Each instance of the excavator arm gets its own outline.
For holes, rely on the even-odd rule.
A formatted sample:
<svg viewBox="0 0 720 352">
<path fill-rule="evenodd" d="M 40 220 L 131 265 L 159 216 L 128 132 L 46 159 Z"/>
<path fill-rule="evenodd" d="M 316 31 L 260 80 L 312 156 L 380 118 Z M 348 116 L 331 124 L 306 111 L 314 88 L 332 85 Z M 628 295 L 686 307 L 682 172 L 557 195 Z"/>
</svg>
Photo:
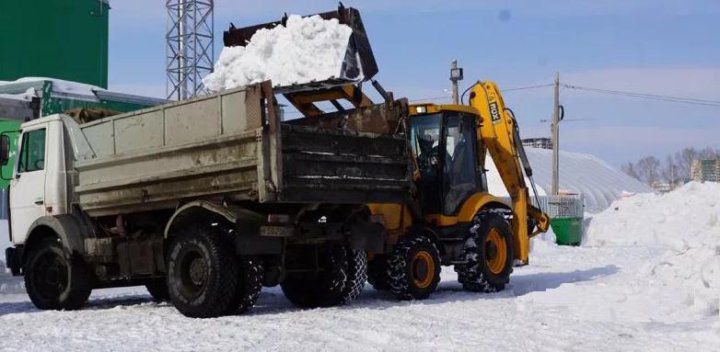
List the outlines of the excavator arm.
<svg viewBox="0 0 720 352">
<path fill-rule="evenodd" d="M 485 150 L 491 155 L 505 186 L 509 193 L 512 201 L 512 228 L 514 236 L 513 245 L 515 256 L 524 263 L 528 263 L 529 253 L 529 239 L 536 235 L 547 231 L 549 224 L 549 217 L 539 208 L 531 204 L 528 186 L 523 175 L 527 175 L 535 195 L 537 195 L 532 177 L 532 171 L 520 139 L 517 124 L 513 114 L 505 105 L 499 89 L 495 83 L 488 81 L 476 83 L 471 89 L 469 104 L 480 112 L 482 118 L 479 137 L 481 144 L 485 146 L 480 161 L 484 162 Z"/>
</svg>

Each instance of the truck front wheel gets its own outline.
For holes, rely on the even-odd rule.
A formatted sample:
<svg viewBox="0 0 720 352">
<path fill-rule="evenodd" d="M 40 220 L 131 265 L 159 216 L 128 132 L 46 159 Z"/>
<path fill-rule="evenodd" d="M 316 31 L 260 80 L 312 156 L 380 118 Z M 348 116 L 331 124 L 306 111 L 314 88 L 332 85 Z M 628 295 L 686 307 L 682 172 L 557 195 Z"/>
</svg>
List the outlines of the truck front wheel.
<svg viewBox="0 0 720 352">
<path fill-rule="evenodd" d="M 71 310 L 81 308 L 86 302 L 92 290 L 90 274 L 84 262 L 65 253 L 57 239 L 53 238 L 45 238 L 35 248 L 28 253 L 27 260 L 24 265 L 25 273 L 25 286 L 31 300 L 38 309 L 51 310 Z"/>
<path fill-rule="evenodd" d="M 167 278 L 170 299 L 176 308 L 185 316 L 197 318 L 217 317 L 232 310 L 231 305 L 236 303 L 236 296 L 240 271 L 236 257 L 233 251 L 234 247 L 231 239 L 228 234 L 220 230 L 214 231 L 213 228 L 196 225 L 190 227 L 171 241 L 168 250 L 168 273 Z"/>
</svg>

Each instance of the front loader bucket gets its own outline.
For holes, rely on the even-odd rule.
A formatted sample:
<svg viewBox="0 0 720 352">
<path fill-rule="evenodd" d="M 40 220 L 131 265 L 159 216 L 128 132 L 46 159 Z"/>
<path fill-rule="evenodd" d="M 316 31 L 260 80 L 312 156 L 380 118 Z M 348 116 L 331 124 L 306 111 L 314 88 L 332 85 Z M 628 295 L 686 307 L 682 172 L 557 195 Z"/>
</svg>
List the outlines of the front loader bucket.
<svg viewBox="0 0 720 352">
<path fill-rule="evenodd" d="M 339 23 L 350 26 L 353 30 L 339 77 L 323 82 L 314 82 L 320 86 L 331 86 L 369 80 L 378 73 L 378 68 L 364 27 L 361 18 L 360 13 L 357 9 L 340 6 L 337 11 L 333 11 L 316 14 L 326 20 L 337 19 Z M 273 22 L 241 28 L 235 28 L 232 24 L 229 30 L 224 32 L 223 38 L 225 47 L 236 46 L 245 46 L 256 32 L 263 28 L 273 28 L 279 25 L 285 25 L 287 18 L 287 14 L 281 21 Z M 309 17 L 314 15 L 303 16 Z"/>
</svg>

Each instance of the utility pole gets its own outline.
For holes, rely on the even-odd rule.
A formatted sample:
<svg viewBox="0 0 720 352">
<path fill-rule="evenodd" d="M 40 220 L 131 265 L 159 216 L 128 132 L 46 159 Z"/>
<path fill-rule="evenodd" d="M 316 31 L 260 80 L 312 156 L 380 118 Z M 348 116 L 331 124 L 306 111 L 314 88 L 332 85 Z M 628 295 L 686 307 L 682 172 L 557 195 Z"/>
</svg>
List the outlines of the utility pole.
<svg viewBox="0 0 720 352">
<path fill-rule="evenodd" d="M 552 195 L 559 195 L 559 123 L 561 119 L 560 113 L 559 94 L 559 73 L 556 73 L 554 84 L 554 96 L 553 115 L 551 129 L 551 134 L 553 151 L 552 160 Z"/>
<path fill-rule="evenodd" d="M 454 105 L 459 105 L 459 81 L 463 79 L 463 69 L 458 67 L 457 60 L 453 60 L 451 63 L 450 72 L 450 79 L 452 83 L 452 100 Z"/>
</svg>

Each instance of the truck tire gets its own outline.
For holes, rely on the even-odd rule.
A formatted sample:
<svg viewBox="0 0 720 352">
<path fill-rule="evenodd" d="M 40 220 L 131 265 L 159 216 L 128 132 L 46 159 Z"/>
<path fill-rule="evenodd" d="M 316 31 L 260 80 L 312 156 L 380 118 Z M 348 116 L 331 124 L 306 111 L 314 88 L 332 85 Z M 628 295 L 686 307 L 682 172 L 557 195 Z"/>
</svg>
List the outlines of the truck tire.
<svg viewBox="0 0 720 352">
<path fill-rule="evenodd" d="M 147 290 L 150 294 L 154 301 L 159 302 L 164 302 L 169 301 L 169 293 L 167 284 L 166 280 L 153 280 L 155 281 L 149 282 L 145 285 Z"/>
<path fill-rule="evenodd" d="M 234 301 L 238 286 L 239 268 L 237 260 L 233 251 L 234 247 L 232 240 L 227 233 L 204 226 L 195 225 L 173 238 L 168 248 L 168 269 L 167 280 L 170 298 L 175 307 L 185 316 L 196 318 L 203 318 L 216 317 L 228 312 Z"/>
<path fill-rule="evenodd" d="M 237 286 L 233 302 L 229 305 L 229 309 L 228 313 L 244 313 L 250 310 L 256 303 L 261 292 L 264 276 L 264 269 L 263 262 L 257 258 L 247 258 L 238 256 L 237 258 L 240 274 L 240 279 Z"/>
<path fill-rule="evenodd" d="M 386 291 L 390 289 L 387 277 L 388 265 L 388 258 L 384 255 L 376 255 L 372 260 L 368 262 L 368 282 L 372 285 L 375 290 L 382 291 Z"/>
<path fill-rule="evenodd" d="M 346 247 L 346 254 L 348 265 L 347 277 L 343 293 L 343 303 L 347 303 L 356 299 L 362 291 L 368 278 L 368 268 L 367 253 L 362 250 L 357 250 Z"/>
<path fill-rule="evenodd" d="M 464 247 L 466 264 L 457 265 L 458 279 L 465 290 L 476 292 L 494 292 L 503 290 L 509 279 L 512 269 L 513 258 L 512 233 L 509 224 L 501 214 L 489 212 L 482 212 L 475 217 Z"/>
<path fill-rule="evenodd" d="M 406 236 L 396 243 L 388 262 L 387 277 L 390 290 L 400 300 L 415 299 L 425 299 L 436 289 L 439 282 L 441 265 L 439 252 L 434 243 L 428 238 L 424 236 Z"/>
<path fill-rule="evenodd" d="M 345 286 L 347 281 L 348 264 L 345 247 L 340 245 L 333 245 L 320 251 L 318 260 L 320 265 L 320 270 L 316 272 L 289 273 L 280 285 L 287 299 L 295 305 L 302 308 L 307 308 L 328 307 L 342 304 Z"/>
<path fill-rule="evenodd" d="M 79 258 L 66 254 L 57 238 L 47 238 L 42 240 L 31 250 L 23 267 L 25 274 L 25 287 L 32 302 L 38 309 L 49 310 L 72 310 L 81 308 L 87 301 L 92 290 L 90 273 L 84 262 Z"/>
</svg>

